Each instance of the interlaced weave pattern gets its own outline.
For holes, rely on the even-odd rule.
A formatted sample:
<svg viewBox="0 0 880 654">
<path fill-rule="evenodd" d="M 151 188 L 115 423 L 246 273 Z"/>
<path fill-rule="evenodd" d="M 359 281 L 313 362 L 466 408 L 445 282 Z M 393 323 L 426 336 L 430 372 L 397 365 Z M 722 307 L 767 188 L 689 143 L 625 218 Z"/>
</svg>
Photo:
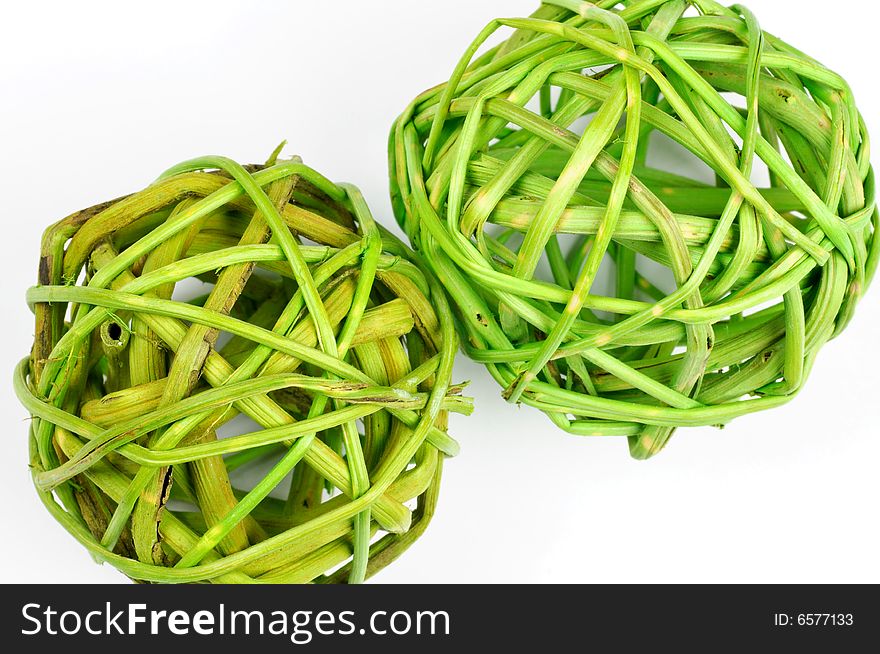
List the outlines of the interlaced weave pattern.
<svg viewBox="0 0 880 654">
<path fill-rule="evenodd" d="M 49 510 L 98 560 L 107 561 L 133 579 L 154 582 L 288 583 L 318 581 L 360 581 L 392 561 L 422 533 L 434 512 L 444 456 L 457 453 L 457 444 L 445 433 L 448 411 L 469 412 L 470 404 L 449 381 L 457 343 L 452 314 L 437 283 L 416 265 L 413 253 L 374 223 L 358 190 L 330 182 L 296 160 L 277 162 L 274 156 L 269 165 L 245 168 L 223 157 L 181 163 L 142 192 L 73 214 L 44 233 L 38 284 L 27 295 L 37 317 L 33 355 L 20 364 L 14 381 L 18 395 L 31 414 L 31 465 L 36 487 Z"/>
<path fill-rule="evenodd" d="M 465 54 L 448 83 L 429 90 L 414 101 L 395 124 L 391 138 L 392 195 L 398 220 L 441 279 L 456 304 L 459 329 L 470 357 L 486 365 L 509 399 L 540 408 L 561 428 L 578 435 L 627 435 L 633 456 L 646 459 L 662 449 L 677 426 L 723 425 L 744 414 L 779 406 L 797 395 L 821 346 L 845 328 L 878 263 L 877 215 L 867 133 L 845 80 L 761 28 L 754 16 L 741 6 L 726 8 L 710 0 L 610 0 L 596 4 L 559 0 L 546 3 L 529 19 L 499 19 L 487 26 Z M 651 163 L 664 142 L 709 171 L 709 180 Z M 502 27 L 516 30 L 503 44 L 478 55 L 484 42 Z M 601 266 L 608 271 L 609 290 L 601 289 Z"/>
</svg>

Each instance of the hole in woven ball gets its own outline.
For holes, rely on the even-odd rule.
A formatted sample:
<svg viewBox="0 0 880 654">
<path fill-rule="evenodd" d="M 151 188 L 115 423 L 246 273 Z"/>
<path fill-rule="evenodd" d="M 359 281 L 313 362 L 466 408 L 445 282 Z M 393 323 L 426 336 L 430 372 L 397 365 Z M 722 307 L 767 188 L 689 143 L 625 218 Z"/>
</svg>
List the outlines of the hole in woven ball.
<svg viewBox="0 0 880 654">
<path fill-rule="evenodd" d="M 747 317 L 755 315 L 773 308 L 781 304 L 782 300 L 780 297 L 760 304 L 745 310 L 742 314 L 743 317 Z"/>
<path fill-rule="evenodd" d="M 197 278 L 189 278 L 176 283 L 172 295 L 173 301 L 201 306 L 214 287 L 213 283 Z"/>
<path fill-rule="evenodd" d="M 281 459 L 280 451 L 275 454 L 258 458 L 230 472 L 230 482 L 237 493 L 245 493 L 252 489 L 265 478 Z M 292 476 L 292 472 L 286 475 L 269 493 L 269 497 L 281 500 L 286 500 Z"/>
<path fill-rule="evenodd" d="M 215 350 L 222 351 L 230 342 L 235 337 L 231 334 L 226 332 L 221 332 L 218 336 L 215 342 Z"/>
<path fill-rule="evenodd" d="M 324 244 L 321 244 L 308 238 L 301 235 L 298 237 L 304 246 L 311 247 L 323 247 Z"/>
<path fill-rule="evenodd" d="M 243 415 L 238 415 L 220 426 L 216 431 L 218 439 L 223 439 L 240 436 L 258 431 L 262 429 L 260 425 L 248 417 Z"/>
<path fill-rule="evenodd" d="M 305 460 L 300 460 L 292 471 L 288 472 L 269 493 L 270 501 L 287 501 L 292 493 L 297 494 L 296 488 L 300 489 L 298 495 L 302 500 L 300 510 L 310 510 L 340 495 L 341 491 L 314 471 Z M 234 466 L 229 475 L 232 486 L 236 494 L 240 496 L 250 491 L 268 475 L 282 459 L 286 451 L 284 444 L 277 444 L 247 453 L 247 460 Z M 263 430 L 258 424 L 247 417 L 239 415 L 216 429 L 218 439 L 224 439 L 243 437 Z M 346 458 L 346 453 L 341 434 L 338 429 L 320 433 L 319 438 L 342 458 Z M 363 440 L 364 428 L 362 420 L 357 420 L 357 429 Z M 236 454 L 226 456 L 227 461 L 236 460 Z M 411 470 L 417 464 L 413 460 L 406 469 Z"/>
<path fill-rule="evenodd" d="M 608 63 L 610 64 L 605 64 L 593 66 L 586 68 L 581 71 L 582 75 L 595 78 L 602 77 L 604 74 L 618 66 L 615 62 L 614 64 Z"/>
<path fill-rule="evenodd" d="M 113 340 L 118 342 L 122 337 L 123 331 L 122 326 L 115 322 L 108 323 L 107 332 L 108 336 Z"/>
<path fill-rule="evenodd" d="M 579 118 L 567 128 L 578 136 L 582 136 L 587 128 L 593 121 L 595 117 L 595 113 L 591 113 Z"/>
<path fill-rule="evenodd" d="M 551 107 L 556 108 L 558 104 L 561 94 L 561 90 L 558 86 L 550 85 L 549 88 L 549 94 Z M 535 104 L 532 104 L 530 108 L 534 111 Z M 532 102 L 534 103 L 534 99 Z"/>
<path fill-rule="evenodd" d="M 199 510 L 197 506 L 191 502 L 177 497 L 171 497 L 166 504 L 166 508 L 175 514 L 186 513 L 195 513 Z"/>
<path fill-rule="evenodd" d="M 770 186 L 770 171 L 768 166 L 761 158 L 756 156 L 753 162 L 753 168 L 750 180 L 757 188 L 766 188 Z"/>
<path fill-rule="evenodd" d="M 648 153 L 646 162 L 648 166 L 662 171 L 673 172 L 680 177 L 690 179 L 702 184 L 715 185 L 715 174 L 711 167 L 683 146 L 665 135 L 655 131 L 650 135 Z"/>
<path fill-rule="evenodd" d="M 282 454 L 280 448 L 266 448 L 265 452 L 247 461 L 230 472 L 230 480 L 234 489 L 243 493 L 247 492 L 264 479 L 281 458 Z M 262 430 L 260 425 L 245 415 L 239 415 L 228 422 L 220 426 L 216 431 L 217 438 L 221 440 L 246 436 Z M 290 481 L 290 473 L 269 493 L 272 498 L 286 499 Z"/>
<path fill-rule="evenodd" d="M 534 279 L 562 286 L 569 287 L 576 279 L 580 272 L 589 247 L 580 236 L 569 234 L 556 234 L 556 242 L 563 257 L 571 266 L 567 279 L 562 279 L 557 268 L 555 273 L 548 250 L 543 253 L 534 273 Z M 677 287 L 672 271 L 665 265 L 637 252 L 635 256 L 637 277 L 635 284 L 635 296 L 631 298 L 654 303 L 661 297 L 671 294 Z M 607 252 L 604 256 L 591 288 L 591 295 L 605 297 L 618 297 L 618 266 L 616 256 L 628 249 L 624 245 L 618 245 L 617 253 Z M 523 235 L 494 225 L 487 225 L 484 232 L 490 237 L 503 240 L 504 252 L 495 252 L 494 262 L 498 270 L 509 272 L 514 264 L 523 241 Z M 613 314 L 600 310 L 594 310 L 594 315 L 601 320 L 610 322 L 616 318 Z"/>
<path fill-rule="evenodd" d="M 800 211 L 791 211 L 783 214 L 784 216 L 803 231 L 807 231 L 807 225 L 810 221 L 810 218 L 804 213 Z"/>
<path fill-rule="evenodd" d="M 770 174 L 768 165 L 758 156 L 754 155 L 752 161 L 752 168 L 750 180 L 756 187 L 768 187 L 770 184 Z M 746 117 L 745 108 L 747 105 L 747 101 L 745 97 L 737 93 L 731 92 L 723 92 L 719 94 L 732 106 L 738 109 L 743 116 Z M 724 126 L 736 146 L 739 153 L 741 153 L 744 143 L 744 139 L 728 124 L 724 122 Z"/>
<path fill-rule="evenodd" d="M 671 270 L 667 267 L 641 254 L 636 254 L 636 271 L 641 275 L 643 279 L 651 284 L 666 295 L 673 293 L 676 288 L 675 278 Z M 643 298 L 647 300 L 656 299 L 640 288 L 639 291 Z"/>
</svg>

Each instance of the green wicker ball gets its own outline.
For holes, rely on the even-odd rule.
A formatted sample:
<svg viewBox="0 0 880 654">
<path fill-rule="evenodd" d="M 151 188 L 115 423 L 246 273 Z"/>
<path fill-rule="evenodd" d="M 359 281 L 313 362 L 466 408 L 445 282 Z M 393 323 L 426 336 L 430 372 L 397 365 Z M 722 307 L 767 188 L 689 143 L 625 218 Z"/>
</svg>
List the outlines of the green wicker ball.
<svg viewBox="0 0 880 654">
<path fill-rule="evenodd" d="M 662 449 L 678 426 L 723 426 L 738 416 L 783 405 L 801 390 L 820 348 L 844 329 L 876 270 L 880 246 L 868 136 L 846 81 L 762 28 L 744 7 L 726 8 L 711 0 L 609 0 L 597 3 L 555 0 L 543 4 L 531 18 L 492 21 L 467 51 L 448 82 L 420 95 L 395 123 L 390 143 L 392 194 L 398 221 L 449 291 L 466 352 L 489 369 L 509 400 L 540 408 L 561 428 L 574 434 L 627 436 L 633 457 L 648 458 Z M 480 54 L 484 42 L 502 28 L 515 30 L 506 41 Z"/>
<path fill-rule="evenodd" d="M 451 311 L 437 282 L 419 267 L 414 254 L 375 223 L 357 189 L 333 184 L 297 160 L 277 162 L 274 155 L 267 166 L 244 166 L 213 156 L 180 164 L 139 193 L 76 213 L 47 229 L 43 239 L 38 284 L 27 293 L 37 321 L 33 353 L 16 369 L 15 391 L 31 414 L 31 467 L 35 484 L 48 511 L 99 561 L 110 563 L 132 579 L 148 582 L 280 583 L 361 581 L 395 559 L 421 535 L 435 511 L 444 456 L 456 454 L 458 445 L 445 433 L 448 411 L 470 412 L 470 404 L 449 381 L 457 343 Z"/>
</svg>

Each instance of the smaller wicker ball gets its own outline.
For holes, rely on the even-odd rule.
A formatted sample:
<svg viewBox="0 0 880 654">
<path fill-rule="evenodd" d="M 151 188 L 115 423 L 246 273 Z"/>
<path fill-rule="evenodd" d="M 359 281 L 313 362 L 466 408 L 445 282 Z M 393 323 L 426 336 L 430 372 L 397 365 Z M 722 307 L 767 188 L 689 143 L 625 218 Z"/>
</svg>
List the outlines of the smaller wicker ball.
<svg viewBox="0 0 880 654">
<path fill-rule="evenodd" d="M 468 49 L 448 82 L 418 96 L 393 126 L 390 145 L 392 196 L 398 221 L 449 291 L 468 355 L 487 366 L 510 400 L 543 409 L 560 428 L 582 436 L 628 436 L 632 456 L 645 459 L 662 450 L 677 426 L 722 426 L 742 415 L 783 405 L 799 392 L 821 347 L 845 328 L 876 270 L 880 244 L 868 134 L 845 80 L 760 27 L 756 18 L 740 5 L 728 9 L 711 0 L 607 1 L 547 0 L 531 18 L 493 20 Z M 506 41 L 483 52 L 482 45 L 502 27 L 515 30 Z"/>
<path fill-rule="evenodd" d="M 16 369 L 15 391 L 31 414 L 31 466 L 35 484 L 48 511 L 98 560 L 108 562 L 136 581 L 167 583 L 202 582 L 247 583 L 360 582 L 394 560 L 421 535 L 435 511 L 444 456 L 456 454 L 458 445 L 446 433 L 448 411 L 469 413 L 471 404 L 449 380 L 457 343 L 451 312 L 437 283 L 419 267 L 414 254 L 374 222 L 359 192 L 351 186 L 337 186 L 296 160 L 278 162 L 274 156 L 266 166 L 244 166 L 213 156 L 180 164 L 139 193 L 78 212 L 49 228 L 43 238 L 38 284 L 27 293 L 37 319 L 33 354 Z"/>
</svg>

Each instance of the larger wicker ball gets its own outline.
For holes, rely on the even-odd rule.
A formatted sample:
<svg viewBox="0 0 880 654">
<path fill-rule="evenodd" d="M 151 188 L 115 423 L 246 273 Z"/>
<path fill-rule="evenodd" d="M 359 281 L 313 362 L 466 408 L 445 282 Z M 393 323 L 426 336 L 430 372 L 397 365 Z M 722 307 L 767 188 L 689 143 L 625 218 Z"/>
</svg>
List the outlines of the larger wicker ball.
<svg viewBox="0 0 880 654">
<path fill-rule="evenodd" d="M 37 317 L 33 354 L 17 368 L 15 390 L 31 414 L 31 468 L 39 494 L 55 518 L 99 560 L 108 562 L 133 579 L 150 582 L 275 583 L 361 581 L 395 559 L 424 531 L 435 509 L 444 455 L 455 455 L 458 446 L 446 433 L 447 412 L 471 409 L 449 380 L 457 342 L 451 312 L 437 283 L 420 269 L 412 252 L 374 223 L 357 189 L 335 185 L 295 160 L 245 168 L 227 159 L 210 157 L 181 164 L 139 193 L 76 213 L 45 231 L 38 283 L 27 295 Z"/>
<path fill-rule="evenodd" d="M 799 392 L 822 345 L 844 329 L 876 269 L 880 244 L 868 136 L 845 80 L 761 28 L 754 16 L 742 7 L 728 9 L 710 0 L 576 2 L 553 0 L 527 19 L 500 19 L 490 24 L 467 51 L 449 81 L 419 96 L 394 125 L 391 142 L 392 193 L 398 220 L 450 292 L 468 354 L 488 367 L 509 400 L 539 407 L 562 429 L 578 435 L 628 436 L 632 456 L 646 459 L 662 449 L 677 426 L 724 425 L 740 415 L 784 405 Z M 516 30 L 503 44 L 478 55 L 485 40 L 502 27 Z"/>
</svg>

